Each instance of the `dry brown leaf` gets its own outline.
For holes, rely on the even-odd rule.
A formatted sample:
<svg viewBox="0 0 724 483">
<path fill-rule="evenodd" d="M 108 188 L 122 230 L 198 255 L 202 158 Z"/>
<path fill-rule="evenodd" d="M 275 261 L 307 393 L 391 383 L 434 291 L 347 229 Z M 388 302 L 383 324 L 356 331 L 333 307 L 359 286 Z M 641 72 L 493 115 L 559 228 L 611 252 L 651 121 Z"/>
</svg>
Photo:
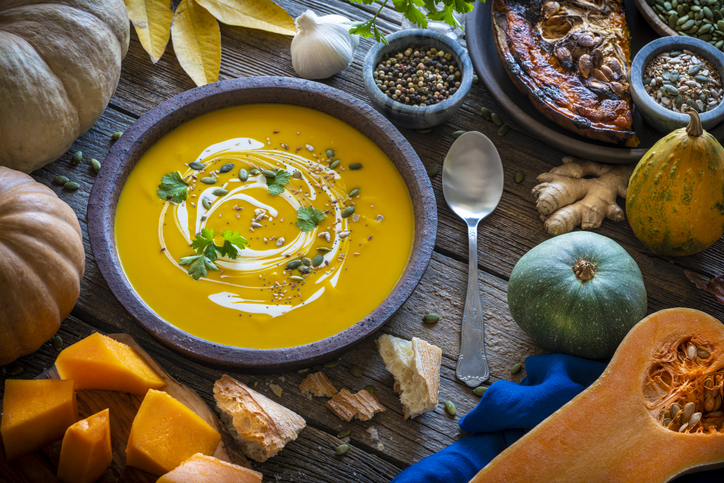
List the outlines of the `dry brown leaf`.
<svg viewBox="0 0 724 483">
<path fill-rule="evenodd" d="M 153 63 L 157 62 L 163 54 L 169 39 L 173 15 L 172 0 L 125 0 L 128 16 L 134 26 L 140 41 L 143 47 L 149 54 Z"/>
<path fill-rule="evenodd" d="M 296 32 L 294 20 L 284 9 L 270 0 L 196 0 L 220 21 L 225 24 L 263 30 L 284 35 L 294 36 Z"/>
<path fill-rule="evenodd" d="M 686 276 L 698 289 L 710 294 L 712 296 L 724 304 L 724 275 L 720 275 L 716 277 L 709 279 L 706 283 L 692 272 L 688 270 L 683 270 Z"/>
<path fill-rule="evenodd" d="M 171 30 L 174 50 L 181 66 L 198 86 L 218 81 L 221 55 L 221 38 L 219 26 L 216 18 L 194 0 L 181 0 L 173 17 L 173 24 Z"/>
</svg>

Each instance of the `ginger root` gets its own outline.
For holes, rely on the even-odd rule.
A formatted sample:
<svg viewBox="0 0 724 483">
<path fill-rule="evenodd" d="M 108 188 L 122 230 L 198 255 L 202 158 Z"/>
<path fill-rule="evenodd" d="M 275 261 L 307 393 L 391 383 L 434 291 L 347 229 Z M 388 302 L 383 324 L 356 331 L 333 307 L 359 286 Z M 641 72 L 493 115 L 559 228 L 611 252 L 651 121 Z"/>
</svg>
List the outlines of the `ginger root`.
<svg viewBox="0 0 724 483">
<path fill-rule="evenodd" d="M 554 236 L 569 232 L 579 225 L 583 229 L 598 228 L 606 217 L 614 221 L 624 220 L 623 210 L 616 204 L 616 196 L 626 198 L 628 182 L 636 165 L 609 165 L 567 156 L 562 159 L 562 165 L 538 176 L 539 184 L 533 188 L 532 193 L 536 198 L 536 207 L 540 214 L 547 232 Z"/>
</svg>

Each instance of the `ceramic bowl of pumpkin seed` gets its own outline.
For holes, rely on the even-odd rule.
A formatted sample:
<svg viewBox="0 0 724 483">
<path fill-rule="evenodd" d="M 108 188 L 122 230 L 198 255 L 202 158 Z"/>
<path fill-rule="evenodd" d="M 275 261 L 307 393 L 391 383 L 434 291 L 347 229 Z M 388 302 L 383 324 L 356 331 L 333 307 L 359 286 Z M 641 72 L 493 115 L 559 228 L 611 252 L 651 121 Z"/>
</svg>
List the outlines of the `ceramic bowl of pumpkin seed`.
<svg viewBox="0 0 724 483">
<path fill-rule="evenodd" d="M 634 58 L 631 69 L 631 94 L 636 107 L 648 124 L 662 132 L 667 133 L 687 125 L 690 119 L 686 111 L 690 107 L 698 112 L 703 128 L 709 130 L 720 124 L 724 118 L 724 111 L 722 77 L 724 70 L 724 54 L 713 46 L 702 40 L 689 37 L 678 36 L 660 38 L 644 46 Z"/>
</svg>

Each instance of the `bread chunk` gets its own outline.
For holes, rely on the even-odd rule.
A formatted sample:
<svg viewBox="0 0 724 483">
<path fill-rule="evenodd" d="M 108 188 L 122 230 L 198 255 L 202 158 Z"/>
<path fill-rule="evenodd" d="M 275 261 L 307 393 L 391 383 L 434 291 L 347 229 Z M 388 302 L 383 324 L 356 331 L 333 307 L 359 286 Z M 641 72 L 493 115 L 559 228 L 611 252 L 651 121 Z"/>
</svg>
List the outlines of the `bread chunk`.
<svg viewBox="0 0 724 483">
<path fill-rule="evenodd" d="M 340 418 L 349 422 L 354 416 L 363 421 L 371 419 L 376 413 L 385 411 L 386 409 L 373 394 L 364 389 L 355 394 L 351 394 L 347 389 L 343 389 L 327 402 L 326 406 Z"/>
<path fill-rule="evenodd" d="M 380 354 L 387 369 L 395 378 L 394 390 L 400 394 L 405 419 L 412 418 L 424 413 L 434 410 L 438 402 L 439 378 L 442 352 L 440 348 L 418 338 L 407 341 L 384 333 L 376 342 Z"/>
<path fill-rule="evenodd" d="M 227 375 L 223 375 L 215 384 L 213 392 L 222 421 L 226 424 L 232 434 L 242 446 L 244 454 L 255 461 L 262 462 L 275 455 L 289 442 L 295 440 L 300 432 L 306 425 L 305 420 L 297 414 Z"/>
<path fill-rule="evenodd" d="M 299 388 L 302 394 L 311 398 L 311 396 L 322 397 L 333 397 L 338 391 L 324 373 L 320 371 L 315 373 L 309 374 L 300 384 Z"/>
</svg>

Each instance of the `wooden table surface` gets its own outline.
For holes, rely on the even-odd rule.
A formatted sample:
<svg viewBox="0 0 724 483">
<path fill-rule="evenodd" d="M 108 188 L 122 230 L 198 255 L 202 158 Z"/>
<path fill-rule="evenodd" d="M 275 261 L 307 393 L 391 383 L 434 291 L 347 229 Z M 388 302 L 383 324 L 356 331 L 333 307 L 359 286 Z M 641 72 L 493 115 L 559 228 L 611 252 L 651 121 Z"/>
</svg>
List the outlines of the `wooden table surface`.
<svg viewBox="0 0 724 483">
<path fill-rule="evenodd" d="M 440 403 L 436 410 L 410 421 L 403 421 L 401 403 L 392 388 L 394 379 L 385 369 L 371 337 L 343 356 L 338 367 L 323 370 L 336 387 L 358 391 L 371 383 L 387 411 L 366 422 L 344 422 L 325 408 L 325 398 L 306 399 L 297 388 L 304 375 L 297 372 L 262 376 L 224 371 L 198 364 L 171 351 L 145 332 L 115 300 L 99 271 L 88 243 L 86 209 L 94 174 L 87 162 L 73 168 L 70 163 L 72 153 L 81 149 L 85 159 L 104 159 L 110 147 L 112 132 L 123 131 L 147 111 L 162 102 L 195 86 L 174 57 L 171 42 L 161 60 L 154 66 L 133 32 L 117 90 L 102 118 L 57 161 L 32 174 L 37 181 L 49 186 L 78 213 L 86 252 L 86 266 L 79 301 L 58 332 L 66 346 L 94 332 L 131 334 L 174 378 L 196 390 L 213 409 L 212 385 L 225 372 L 247 383 L 259 382 L 257 390 L 299 413 L 308 423 L 298 438 L 265 464 L 253 463 L 253 467 L 265 475 L 265 481 L 324 482 L 387 482 L 408 466 L 462 438 L 457 422 L 480 400 L 467 386 L 456 380 L 454 372 L 459 350 L 459 333 L 467 276 L 467 238 L 463 222 L 446 206 L 441 189 L 441 175 L 432 180 L 438 207 L 439 221 L 435 251 L 423 279 L 409 300 L 380 331 L 404 338 L 420 337 L 443 349 L 439 401 L 452 400 L 458 408 L 456 417 L 448 416 Z M 442 162 L 457 130 L 477 130 L 487 135 L 499 150 L 505 170 L 505 190 L 498 209 L 481 224 L 478 244 L 479 286 L 483 300 L 491 375 L 489 383 L 502 379 L 521 381 L 526 371 L 511 377 L 510 368 L 532 354 L 542 352 L 512 320 L 506 302 L 507 280 L 516 261 L 534 246 L 548 239 L 530 193 L 537 175 L 559 164 L 564 154 L 530 138 L 514 124 L 506 137 L 496 136 L 497 126 L 481 118 L 480 107 L 501 111 L 481 84 L 476 84 L 456 117 L 426 134 L 401 129 L 427 168 Z M 641 267 L 649 297 L 649 312 L 676 306 L 696 308 L 724 321 L 724 306 L 698 290 L 684 276 L 685 268 L 703 277 L 724 273 L 724 250 L 720 242 L 698 255 L 681 258 L 655 256 L 635 238 L 627 222 L 606 221 L 596 232 L 611 238 L 623 246 Z M 222 58 L 220 80 L 260 75 L 297 77 L 291 65 L 290 38 L 259 31 L 222 25 Z M 354 19 L 369 19 L 378 5 L 353 5 L 345 0 L 278 1 L 295 18 L 309 7 L 319 14 L 341 14 Z M 361 81 L 361 66 L 372 41 L 362 40 L 349 69 L 323 82 L 370 103 Z M 49 341 L 39 351 L 16 361 L 24 370 L 17 378 L 33 378 L 54 364 L 57 353 Z M 402 17 L 396 11 L 386 7 L 377 22 L 386 34 L 398 30 Z M 335 457 L 336 433 L 344 428 L 352 429 L 349 453 L 343 457 Z M 50 183 L 60 173 L 81 182 L 74 193 Z M 430 327 L 420 320 L 427 311 L 441 314 L 440 322 Z M 363 377 L 353 377 L 348 370 L 350 363 L 362 367 Z M 377 429 L 383 449 L 370 439 L 369 428 Z M 274 395 L 268 384 L 277 384 L 284 389 L 280 398 Z M 514 182 L 518 171 L 525 173 L 524 182 Z"/>
</svg>

